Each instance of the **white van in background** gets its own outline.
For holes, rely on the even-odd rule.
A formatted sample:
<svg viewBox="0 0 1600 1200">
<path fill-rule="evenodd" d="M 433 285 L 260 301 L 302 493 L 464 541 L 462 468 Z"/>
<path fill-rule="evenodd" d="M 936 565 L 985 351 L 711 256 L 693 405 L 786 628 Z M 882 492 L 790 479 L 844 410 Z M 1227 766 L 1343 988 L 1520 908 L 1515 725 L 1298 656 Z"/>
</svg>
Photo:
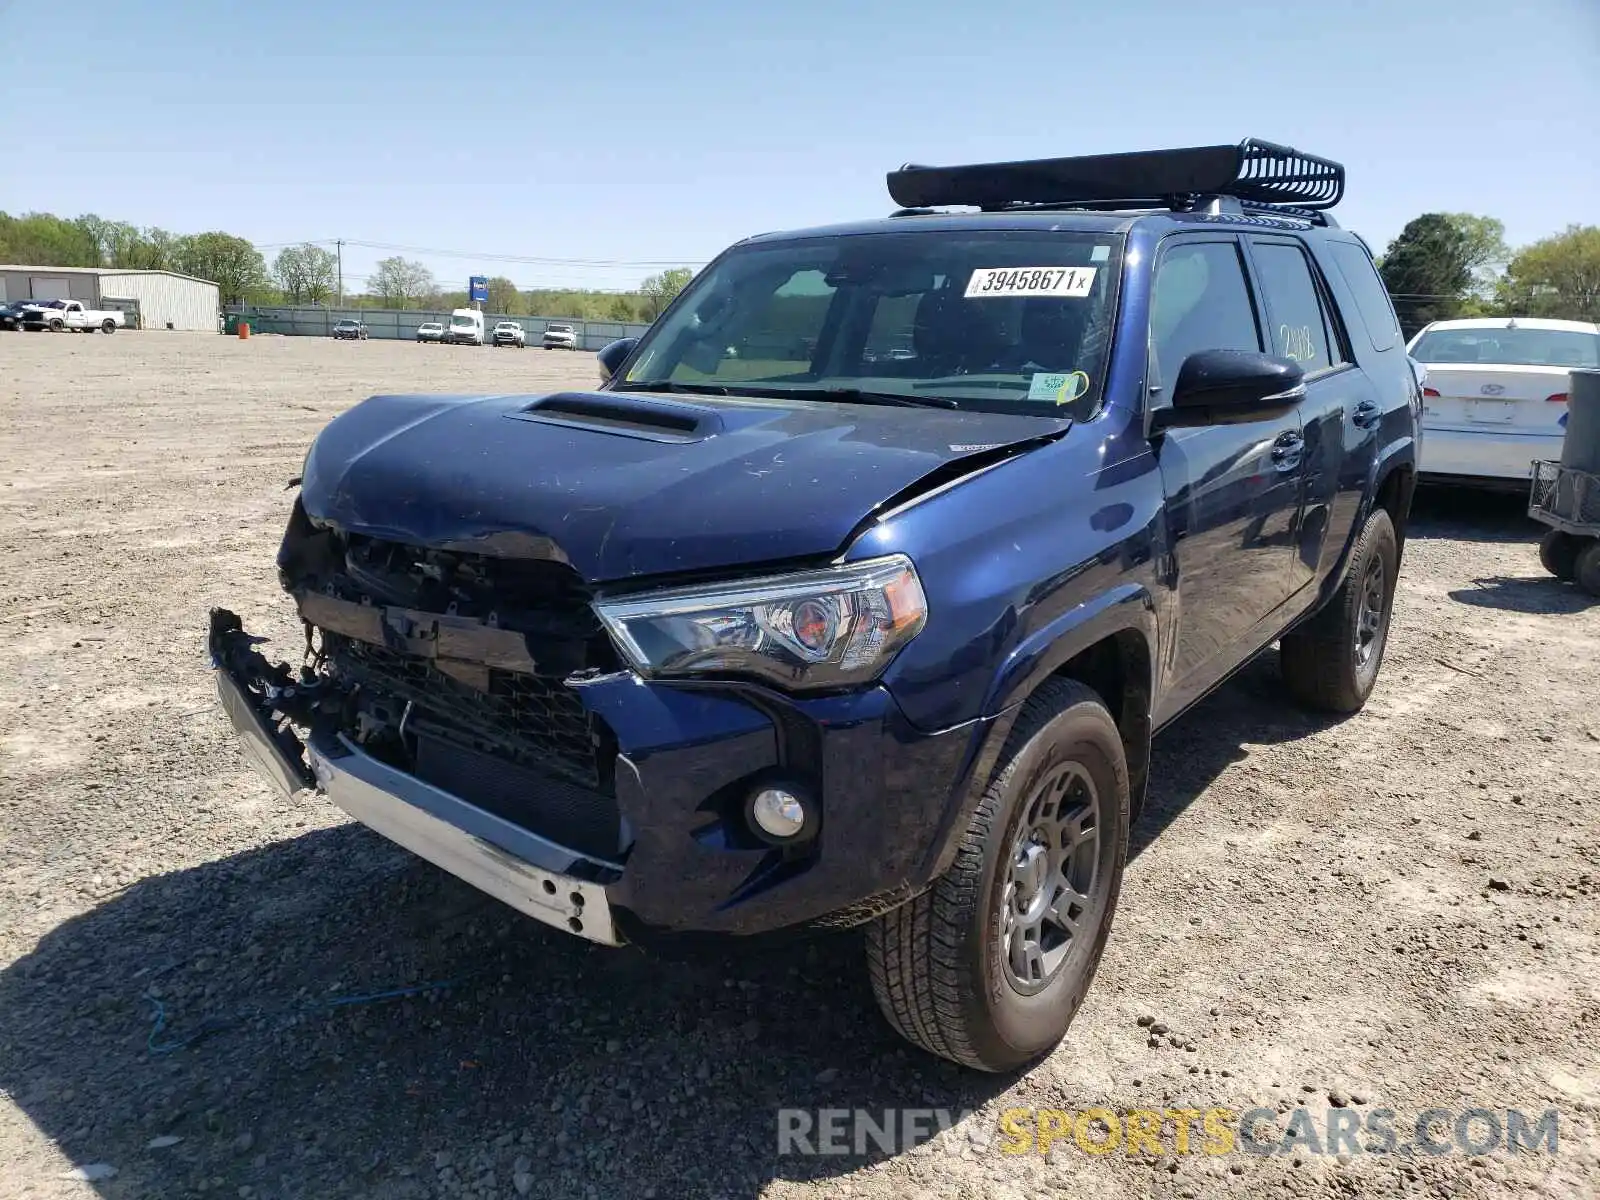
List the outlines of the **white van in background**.
<svg viewBox="0 0 1600 1200">
<path fill-rule="evenodd" d="M 482 346 L 485 340 L 485 323 L 483 313 L 478 309 L 465 308 L 453 310 L 443 340 L 452 343 Z"/>
</svg>

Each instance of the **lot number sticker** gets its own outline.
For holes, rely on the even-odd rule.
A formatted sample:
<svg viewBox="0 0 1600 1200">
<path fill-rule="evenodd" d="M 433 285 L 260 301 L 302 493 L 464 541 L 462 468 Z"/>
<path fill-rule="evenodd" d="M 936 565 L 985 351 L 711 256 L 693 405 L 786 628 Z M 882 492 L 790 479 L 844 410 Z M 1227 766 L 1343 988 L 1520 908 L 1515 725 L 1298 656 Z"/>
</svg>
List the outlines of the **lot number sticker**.
<svg viewBox="0 0 1600 1200">
<path fill-rule="evenodd" d="M 1013 268 L 983 268 L 974 270 L 964 293 L 965 298 L 1015 297 L 1019 296 L 1077 298 L 1088 297 L 1097 273 L 1097 268 L 1069 267 L 1017 267 Z"/>
</svg>

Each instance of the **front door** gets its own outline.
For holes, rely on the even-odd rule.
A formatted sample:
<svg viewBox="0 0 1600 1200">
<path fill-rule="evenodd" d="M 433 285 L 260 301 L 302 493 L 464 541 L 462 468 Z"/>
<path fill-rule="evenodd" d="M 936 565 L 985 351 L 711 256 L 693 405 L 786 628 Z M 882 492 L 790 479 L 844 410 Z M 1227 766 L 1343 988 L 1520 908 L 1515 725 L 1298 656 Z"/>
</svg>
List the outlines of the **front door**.
<svg viewBox="0 0 1600 1200">
<path fill-rule="evenodd" d="M 1290 563 L 1297 551 L 1305 443 L 1298 409 L 1271 419 L 1164 432 L 1156 445 L 1166 500 L 1178 604 L 1172 642 L 1164 648 L 1174 704 L 1184 703 L 1237 663 L 1256 626 L 1287 599 L 1291 589 Z M 1263 351 L 1262 321 L 1237 240 L 1229 236 L 1183 237 L 1164 244 L 1153 282 L 1151 326 L 1153 404 L 1163 405 L 1184 360 L 1195 351 L 1213 349 Z"/>
</svg>

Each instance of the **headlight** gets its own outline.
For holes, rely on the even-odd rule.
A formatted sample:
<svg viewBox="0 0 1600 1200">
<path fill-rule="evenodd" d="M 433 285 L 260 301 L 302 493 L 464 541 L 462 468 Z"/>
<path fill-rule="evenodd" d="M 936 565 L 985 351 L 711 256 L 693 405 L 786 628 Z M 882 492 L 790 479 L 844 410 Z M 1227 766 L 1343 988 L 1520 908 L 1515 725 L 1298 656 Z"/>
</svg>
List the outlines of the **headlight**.
<svg viewBox="0 0 1600 1200">
<path fill-rule="evenodd" d="M 837 687 L 872 680 L 925 624 L 927 607 L 921 584 L 908 557 L 897 555 L 822 570 L 719 585 L 665 590 L 634 598 L 597 602 L 596 609 L 620 648 L 640 673 L 654 678 L 716 674 L 756 676 L 793 689 Z"/>
</svg>

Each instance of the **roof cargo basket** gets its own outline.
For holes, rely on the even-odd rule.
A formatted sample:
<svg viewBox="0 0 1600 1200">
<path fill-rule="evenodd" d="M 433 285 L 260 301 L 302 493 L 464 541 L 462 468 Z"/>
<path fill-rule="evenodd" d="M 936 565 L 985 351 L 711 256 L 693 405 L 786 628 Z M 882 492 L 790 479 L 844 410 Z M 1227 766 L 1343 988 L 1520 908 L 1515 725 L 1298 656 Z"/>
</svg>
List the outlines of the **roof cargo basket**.
<svg viewBox="0 0 1600 1200">
<path fill-rule="evenodd" d="M 997 210 L 1036 207 L 1164 207 L 1187 211 L 1208 197 L 1231 197 L 1247 205 L 1318 212 L 1335 206 L 1344 194 L 1345 171 L 1342 164 L 1270 142 L 1249 138 L 1238 144 L 945 167 L 908 165 L 887 175 L 891 197 L 904 208 L 961 205 Z"/>
</svg>

